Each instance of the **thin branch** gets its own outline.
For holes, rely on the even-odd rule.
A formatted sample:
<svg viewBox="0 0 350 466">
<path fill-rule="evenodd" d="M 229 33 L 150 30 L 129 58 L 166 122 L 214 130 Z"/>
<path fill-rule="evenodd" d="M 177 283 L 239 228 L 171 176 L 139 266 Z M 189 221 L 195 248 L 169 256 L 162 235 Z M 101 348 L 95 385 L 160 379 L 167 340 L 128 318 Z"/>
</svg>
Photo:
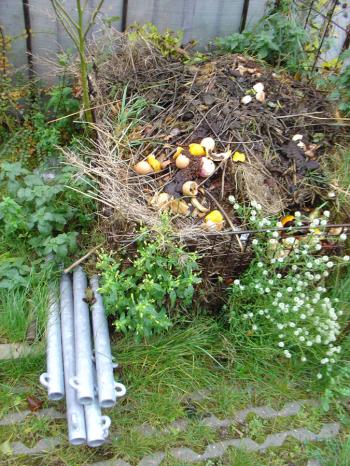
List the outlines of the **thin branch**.
<svg viewBox="0 0 350 466">
<path fill-rule="evenodd" d="M 83 37 L 85 41 L 85 39 L 89 31 L 93 25 L 97 15 L 99 12 L 104 2 L 104 0 L 100 0 L 98 4 L 94 10 L 88 22 L 88 24 L 85 30 Z"/>
</svg>

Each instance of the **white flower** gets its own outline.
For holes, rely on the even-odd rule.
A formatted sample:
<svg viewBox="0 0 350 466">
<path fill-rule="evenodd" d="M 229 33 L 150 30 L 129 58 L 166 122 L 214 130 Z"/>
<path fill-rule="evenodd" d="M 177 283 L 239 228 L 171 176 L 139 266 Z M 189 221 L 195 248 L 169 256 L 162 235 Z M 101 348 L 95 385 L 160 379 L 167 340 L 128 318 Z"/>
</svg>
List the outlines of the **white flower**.
<svg viewBox="0 0 350 466">
<path fill-rule="evenodd" d="M 259 241 L 257 240 L 259 239 L 254 238 L 256 239 L 253 239 L 252 243 L 253 245 L 257 245 Z"/>
<path fill-rule="evenodd" d="M 275 238 L 271 238 L 270 240 L 269 238 L 269 243 L 272 244 L 277 244 L 278 242 Z"/>
<path fill-rule="evenodd" d="M 257 213 L 255 210 L 252 210 L 250 214 L 251 214 L 251 216 L 255 217 Z"/>
<path fill-rule="evenodd" d="M 315 250 L 318 251 L 322 249 L 322 245 L 319 243 L 318 242 L 315 246 Z"/>
<path fill-rule="evenodd" d="M 278 260 L 279 263 L 283 263 L 284 261 L 284 257 L 279 257 Z"/>
<path fill-rule="evenodd" d="M 323 274 L 324 277 L 328 277 L 329 276 L 329 272 L 328 271 L 324 271 Z"/>
<path fill-rule="evenodd" d="M 311 222 L 310 226 L 312 227 L 316 227 L 319 226 L 320 222 L 320 221 L 319 219 L 315 219 Z"/>
<path fill-rule="evenodd" d="M 260 315 L 264 315 L 264 311 L 263 310 L 259 310 L 258 313 Z"/>
<path fill-rule="evenodd" d="M 280 323 L 278 323 L 277 326 L 278 329 L 281 330 L 284 328 L 284 325 Z"/>
<path fill-rule="evenodd" d="M 317 374 L 317 379 L 322 379 L 322 374 L 320 373 Z"/>
<path fill-rule="evenodd" d="M 271 291 L 270 288 L 266 287 L 268 288 L 265 288 L 265 292 L 268 293 Z"/>
<path fill-rule="evenodd" d="M 335 192 L 331 191 L 332 192 L 328 192 L 328 198 L 334 198 L 336 196 Z"/>
<path fill-rule="evenodd" d="M 304 336 L 300 336 L 299 339 L 302 343 L 303 342 L 305 341 L 305 337 Z"/>
<path fill-rule="evenodd" d="M 284 350 L 284 353 L 285 357 L 289 359 L 290 357 L 291 359 L 291 354 L 288 350 Z"/>
<path fill-rule="evenodd" d="M 285 346 L 284 342 L 280 341 L 278 344 L 279 347 L 283 348 Z"/>
<path fill-rule="evenodd" d="M 292 266 L 292 270 L 294 271 L 298 270 L 298 268 L 294 263 Z"/>
<path fill-rule="evenodd" d="M 272 258 L 271 261 L 272 264 L 276 263 L 276 259 L 274 258 Z"/>
<path fill-rule="evenodd" d="M 330 262 L 327 262 L 326 266 L 329 268 L 331 268 L 335 265 L 334 264 L 332 261 L 328 261 Z"/>
<path fill-rule="evenodd" d="M 277 238 L 279 237 L 279 235 L 278 231 L 274 231 L 272 234 L 272 237 Z"/>
<path fill-rule="evenodd" d="M 234 196 L 232 195 L 231 194 L 228 198 L 229 203 L 234 204 L 236 200 Z"/>
<path fill-rule="evenodd" d="M 328 222 L 326 221 L 328 220 L 322 219 L 320 223 L 322 227 L 323 226 L 326 226 Z"/>
<path fill-rule="evenodd" d="M 240 285 L 239 289 L 240 287 L 240 290 L 244 290 L 245 288 L 245 286 L 244 285 Z"/>
<path fill-rule="evenodd" d="M 248 317 L 248 314 L 243 314 L 243 317 L 244 319 L 248 319 L 249 315 Z"/>
<path fill-rule="evenodd" d="M 235 284 L 233 285 L 240 285 L 240 280 L 239 279 L 235 279 L 233 283 Z"/>
<path fill-rule="evenodd" d="M 264 270 L 263 273 L 264 276 L 267 276 L 268 275 L 268 271 L 266 270 Z"/>
<path fill-rule="evenodd" d="M 239 210 L 240 209 L 240 205 L 236 203 L 237 204 L 233 204 L 235 205 L 233 206 L 235 210 Z"/>
<path fill-rule="evenodd" d="M 253 331 L 256 331 L 258 329 L 257 325 L 253 325 L 252 328 Z"/>
<path fill-rule="evenodd" d="M 249 312 L 248 315 L 251 319 L 253 317 L 253 313 L 251 312 Z"/>
<path fill-rule="evenodd" d="M 276 275 L 277 279 L 281 279 L 282 277 L 283 276 L 279 273 Z"/>
<path fill-rule="evenodd" d="M 293 328 L 297 325 L 293 322 L 290 322 L 289 325 L 292 329 Z"/>
<path fill-rule="evenodd" d="M 344 255 L 342 259 L 344 260 L 342 261 L 348 262 L 350 260 L 350 256 L 346 255 L 345 256 Z"/>
<path fill-rule="evenodd" d="M 294 215 L 296 218 L 300 218 L 301 217 L 301 213 L 298 211 L 296 211 Z"/>
<path fill-rule="evenodd" d="M 258 262 L 257 265 L 260 269 L 261 268 L 265 265 L 261 262 Z"/>
<path fill-rule="evenodd" d="M 328 358 L 324 358 L 320 361 L 322 365 L 323 365 L 329 362 L 329 359 Z"/>
<path fill-rule="evenodd" d="M 306 362 L 307 360 L 308 359 L 304 356 L 302 356 L 301 359 L 302 362 Z"/>
<path fill-rule="evenodd" d="M 330 211 L 327 211 L 327 210 L 323 212 L 323 215 L 328 218 L 330 217 Z"/>
<path fill-rule="evenodd" d="M 292 287 L 288 287 L 287 290 L 287 292 L 291 293 L 293 290 L 293 288 Z"/>
</svg>

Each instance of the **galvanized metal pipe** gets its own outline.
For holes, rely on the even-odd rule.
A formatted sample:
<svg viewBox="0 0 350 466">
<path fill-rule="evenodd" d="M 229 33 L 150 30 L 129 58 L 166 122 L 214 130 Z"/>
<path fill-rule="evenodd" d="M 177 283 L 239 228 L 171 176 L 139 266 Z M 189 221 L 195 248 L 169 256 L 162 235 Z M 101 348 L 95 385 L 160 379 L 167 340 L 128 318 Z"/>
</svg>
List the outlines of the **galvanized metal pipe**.
<svg viewBox="0 0 350 466">
<path fill-rule="evenodd" d="M 86 424 L 87 438 L 87 442 L 88 446 L 93 447 L 98 447 L 105 443 L 109 433 L 109 429 L 111 422 L 110 418 L 107 416 L 102 416 L 101 411 L 101 407 L 98 401 L 97 392 L 95 390 L 95 396 L 92 404 L 84 406 Z M 93 366 L 94 381 L 96 385 L 96 381 L 96 370 Z"/>
<path fill-rule="evenodd" d="M 106 408 L 112 407 L 116 402 L 116 398 L 125 395 L 126 389 L 123 384 L 115 382 L 113 371 L 114 366 L 111 351 L 110 341 L 107 321 L 101 295 L 98 292 L 99 285 L 97 276 L 93 276 L 90 281 L 90 286 L 94 293 L 95 301 L 91 306 L 92 312 L 92 318 L 94 342 L 94 349 L 96 368 L 96 372 L 98 392 L 98 399 L 101 407 Z"/>
<path fill-rule="evenodd" d="M 63 398 L 65 393 L 64 386 L 63 363 L 60 314 L 59 301 L 52 287 L 49 291 L 49 307 L 47 327 L 47 372 L 41 374 L 40 379 L 41 384 L 47 388 L 49 400 L 59 400 Z"/>
<path fill-rule="evenodd" d="M 75 345 L 76 367 L 76 375 L 70 379 L 70 385 L 76 390 L 78 402 L 84 405 L 92 404 L 94 397 L 93 362 L 89 309 L 87 304 L 84 300 L 87 286 L 87 278 L 81 267 L 77 267 L 73 273 L 73 286 L 74 308 L 74 327 Z"/>
<path fill-rule="evenodd" d="M 71 387 L 69 381 L 75 374 L 75 356 L 74 333 L 74 321 L 73 300 L 71 279 L 69 275 L 63 274 L 60 285 L 61 295 L 61 318 L 62 336 L 64 372 L 66 395 L 66 406 L 68 429 L 69 440 L 72 445 L 78 445 L 86 443 L 86 434 L 84 408 L 77 401 L 75 390 Z"/>
</svg>

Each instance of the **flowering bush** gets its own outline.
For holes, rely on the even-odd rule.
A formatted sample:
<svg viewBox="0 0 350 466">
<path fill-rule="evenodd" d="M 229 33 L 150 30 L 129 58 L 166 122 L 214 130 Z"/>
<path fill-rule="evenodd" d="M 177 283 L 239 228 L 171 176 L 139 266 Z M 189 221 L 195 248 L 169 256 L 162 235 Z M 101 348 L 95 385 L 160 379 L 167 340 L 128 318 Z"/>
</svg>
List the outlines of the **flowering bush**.
<svg viewBox="0 0 350 466">
<path fill-rule="evenodd" d="M 341 329 L 339 321 L 343 311 L 337 308 L 338 300 L 328 298 L 325 282 L 338 263 L 349 261 L 349 256 L 331 257 L 325 253 L 327 247 L 331 250 L 347 239 L 343 232 L 330 242 L 326 238 L 324 233 L 330 214 L 327 210 L 316 218 L 306 217 L 297 212 L 292 216 L 285 217 L 288 226 L 285 230 L 282 223 L 270 218 L 264 218 L 261 213 L 261 206 L 253 201 L 249 208 L 241 206 L 231 197 L 235 209 L 240 216 L 248 216 L 250 229 L 258 230 L 251 243 L 256 257 L 246 273 L 239 279 L 235 279 L 229 291 L 228 311 L 232 330 L 238 343 L 243 346 L 263 350 L 266 357 L 279 355 L 296 362 L 312 365 L 316 370 L 316 377 L 320 379 L 325 376 L 330 376 L 342 348 L 336 342 Z"/>
</svg>

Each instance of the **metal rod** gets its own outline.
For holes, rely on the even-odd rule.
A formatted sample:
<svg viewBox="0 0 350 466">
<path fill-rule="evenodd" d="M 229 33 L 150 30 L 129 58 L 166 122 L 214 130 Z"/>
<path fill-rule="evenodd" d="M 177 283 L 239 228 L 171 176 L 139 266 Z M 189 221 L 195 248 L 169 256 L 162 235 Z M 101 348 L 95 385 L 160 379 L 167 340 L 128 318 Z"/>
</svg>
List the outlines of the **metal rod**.
<svg viewBox="0 0 350 466">
<path fill-rule="evenodd" d="M 244 30 L 246 26 L 247 18 L 249 9 L 249 5 L 250 1 L 248 0 L 244 0 L 240 25 L 239 31 L 241 34 Z"/>
<path fill-rule="evenodd" d="M 91 447 L 98 447 L 104 444 L 108 436 L 109 432 L 109 428 L 111 424 L 111 419 L 107 416 L 101 416 L 101 407 L 98 401 L 96 393 L 92 404 L 84 406 L 85 417 L 86 421 L 87 441 L 87 445 Z M 96 377 L 96 371 L 94 367 L 94 379 L 95 383 L 97 382 Z"/>
<path fill-rule="evenodd" d="M 321 52 L 324 41 L 328 33 L 330 25 L 332 21 L 333 15 L 338 2 L 336 1 L 338 0 L 333 0 L 333 4 L 327 15 L 328 21 L 327 23 L 318 48 L 314 62 L 312 67 L 311 72 L 313 72 L 316 66 L 319 56 Z"/>
<path fill-rule="evenodd" d="M 84 300 L 87 286 L 87 278 L 81 267 L 77 267 L 73 273 L 73 289 L 74 311 L 74 328 L 75 344 L 76 366 L 76 376 L 70 379 L 70 385 L 77 390 L 77 400 L 83 405 L 92 403 L 94 398 L 93 363 L 89 309 L 87 304 Z"/>
<path fill-rule="evenodd" d="M 65 385 L 66 393 L 66 405 L 69 441 L 73 445 L 80 445 L 86 442 L 86 434 L 84 408 L 77 401 L 76 392 L 70 385 L 70 380 L 75 374 L 75 357 L 74 334 L 74 321 L 73 300 L 71 279 L 69 275 L 63 274 L 60 287 L 61 291 L 61 316 L 62 338 L 63 352 Z"/>
<path fill-rule="evenodd" d="M 64 386 L 63 363 L 60 316 L 59 303 L 56 295 L 53 289 L 51 287 L 49 294 L 49 307 L 47 327 L 47 372 L 40 375 L 40 381 L 48 390 L 48 396 L 49 400 L 59 400 L 63 398 L 65 393 Z"/>
<path fill-rule="evenodd" d="M 95 303 L 91 305 L 94 342 L 94 351 L 96 367 L 96 371 L 99 403 L 104 408 L 112 407 L 116 402 L 116 398 L 124 395 L 126 392 L 125 385 L 115 382 L 113 371 L 114 364 L 112 358 L 108 326 L 101 295 L 98 293 L 99 285 L 97 276 L 93 276 L 90 281 L 90 286 L 94 293 Z"/>
<path fill-rule="evenodd" d="M 24 19 L 24 23 L 26 34 L 26 42 L 27 56 L 28 70 L 28 74 L 29 80 L 33 80 L 34 76 L 33 58 L 32 47 L 32 35 L 31 24 L 30 9 L 30 5 L 29 0 L 22 0 L 23 11 Z"/>
<path fill-rule="evenodd" d="M 128 4 L 128 0 L 123 0 L 122 9 L 121 27 L 121 32 L 125 32 L 127 26 L 127 22 Z"/>
</svg>

